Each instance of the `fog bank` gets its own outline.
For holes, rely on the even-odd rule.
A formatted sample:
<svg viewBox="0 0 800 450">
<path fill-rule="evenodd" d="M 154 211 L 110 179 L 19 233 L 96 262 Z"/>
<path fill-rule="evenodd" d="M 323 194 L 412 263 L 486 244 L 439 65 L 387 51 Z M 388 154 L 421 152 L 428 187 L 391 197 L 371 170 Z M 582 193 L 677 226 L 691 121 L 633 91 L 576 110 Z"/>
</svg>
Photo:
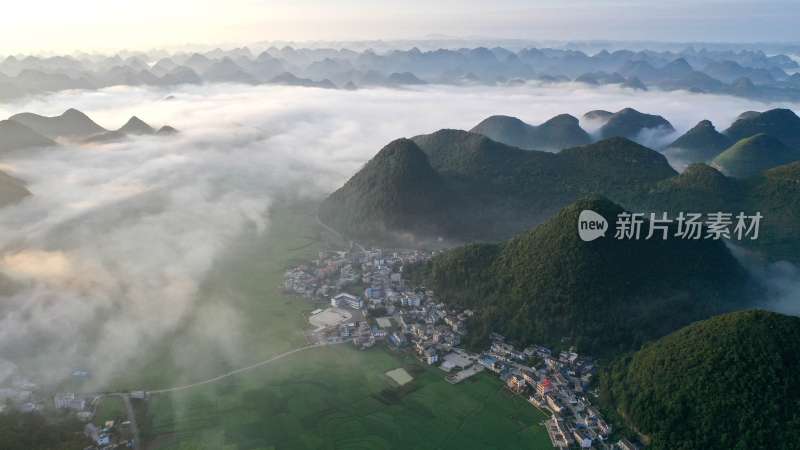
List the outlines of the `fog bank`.
<svg viewBox="0 0 800 450">
<path fill-rule="evenodd" d="M 194 312 L 206 326 L 197 329 L 226 352 L 236 352 L 237 311 L 221 302 L 208 310 L 196 311 L 198 290 L 217 259 L 242 232 L 263 233 L 270 227 L 270 206 L 280 197 L 319 198 L 338 187 L 378 150 L 392 139 L 448 128 L 469 129 L 490 114 L 513 115 L 535 125 L 563 112 L 579 116 L 592 109 L 619 110 L 627 106 L 666 117 L 681 134 L 702 119 L 710 119 L 722 130 L 741 112 L 777 107 L 739 98 L 672 92 L 639 92 L 612 86 L 594 87 L 571 83 L 556 85 L 466 88 L 433 86 L 406 90 L 373 89 L 354 92 L 291 87 L 218 85 L 188 87 L 178 90 L 115 88 L 92 92 L 65 92 L 0 106 L 0 119 L 24 111 L 54 116 L 73 106 L 108 128 L 118 128 L 133 114 L 155 125 L 170 124 L 182 132 L 173 138 L 147 137 L 103 145 L 85 146 L 73 145 L 0 157 L 3 169 L 26 181 L 34 196 L 0 213 L 0 357 L 34 368 L 41 381 L 57 381 L 77 367 L 91 369 L 100 384 L 138 354 L 155 345 Z"/>
</svg>

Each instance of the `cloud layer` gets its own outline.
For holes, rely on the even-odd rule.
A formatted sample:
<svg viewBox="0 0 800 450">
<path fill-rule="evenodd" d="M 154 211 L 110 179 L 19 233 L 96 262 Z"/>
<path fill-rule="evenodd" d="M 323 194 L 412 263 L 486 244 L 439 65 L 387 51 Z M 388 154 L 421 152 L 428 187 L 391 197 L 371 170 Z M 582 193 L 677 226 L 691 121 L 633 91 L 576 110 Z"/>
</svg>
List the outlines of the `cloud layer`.
<svg viewBox="0 0 800 450">
<path fill-rule="evenodd" d="M 66 92 L 0 106 L 0 118 L 25 110 L 53 116 L 70 107 L 79 108 L 107 128 L 116 128 L 134 114 L 156 125 L 171 124 L 183 132 L 172 138 L 144 138 L 93 147 L 71 145 L 1 158 L 3 169 L 26 181 L 34 197 L 0 212 L 0 356 L 36 369 L 41 381 L 57 381 L 75 367 L 88 367 L 101 382 L 137 355 L 176 329 L 191 312 L 206 320 L 209 332 L 224 351 L 236 351 L 235 333 L 226 334 L 219 321 L 235 325 L 238 312 L 222 303 L 196 312 L 198 290 L 217 259 L 243 231 L 263 232 L 269 228 L 269 208 L 279 197 L 318 198 L 339 186 L 381 147 L 392 139 L 448 128 L 469 129 L 490 114 L 508 114 L 536 124 L 562 112 L 579 116 L 592 109 L 618 110 L 628 106 L 667 117 L 681 133 L 702 119 L 710 119 L 723 129 L 742 111 L 775 107 L 742 99 L 685 93 L 635 92 L 613 87 L 592 88 L 574 84 L 506 88 L 430 86 L 412 90 L 373 89 L 353 92 L 272 86 L 250 87 L 231 85 L 194 86 L 175 91 L 117 87 L 95 92 Z"/>
</svg>

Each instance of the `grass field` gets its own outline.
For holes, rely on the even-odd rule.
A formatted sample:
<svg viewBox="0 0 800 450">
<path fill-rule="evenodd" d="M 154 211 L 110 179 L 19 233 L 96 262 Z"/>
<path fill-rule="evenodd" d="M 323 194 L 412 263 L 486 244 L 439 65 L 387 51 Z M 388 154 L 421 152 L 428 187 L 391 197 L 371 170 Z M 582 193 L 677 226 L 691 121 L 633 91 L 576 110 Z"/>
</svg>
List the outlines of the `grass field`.
<svg viewBox="0 0 800 450">
<path fill-rule="evenodd" d="M 122 419 L 126 418 L 127 412 L 122 398 L 115 396 L 111 397 L 105 397 L 99 400 L 96 410 L 95 419 L 94 418 L 95 423 L 102 425 L 109 420 L 116 420 L 122 418 Z"/>
<path fill-rule="evenodd" d="M 278 362 L 216 383 L 177 393 L 151 397 L 146 418 L 140 424 L 149 449 L 200 450 L 331 449 L 550 449 L 546 432 L 540 424 L 546 417 L 521 399 L 511 395 L 495 377 L 484 373 L 460 385 L 451 385 L 443 380 L 444 372 L 422 365 L 412 358 L 379 348 L 363 352 L 346 345 L 315 349 L 293 355 Z M 246 234 L 217 266 L 204 286 L 200 306 L 206 308 L 223 304 L 240 313 L 230 327 L 220 327 L 220 333 L 230 333 L 235 352 L 206 338 L 191 338 L 202 318 L 187 319 L 186 327 L 164 343 L 164 348 L 144 358 L 115 383 L 122 389 L 167 387 L 207 378 L 306 344 L 303 331 L 309 327 L 305 317 L 318 306 L 281 293 L 283 271 L 291 264 L 314 258 L 320 246 L 313 205 L 275 208 L 269 230 L 265 235 Z M 415 380 L 399 387 L 385 373 L 402 366 Z"/>
</svg>

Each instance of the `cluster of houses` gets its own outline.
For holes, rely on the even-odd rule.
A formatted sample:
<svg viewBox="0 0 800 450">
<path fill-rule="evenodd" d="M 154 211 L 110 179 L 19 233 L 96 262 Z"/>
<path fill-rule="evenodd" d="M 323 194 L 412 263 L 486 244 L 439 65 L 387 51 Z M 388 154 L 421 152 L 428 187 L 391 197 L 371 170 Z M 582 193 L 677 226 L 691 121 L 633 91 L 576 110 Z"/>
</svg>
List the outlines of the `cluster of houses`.
<svg viewBox="0 0 800 450">
<path fill-rule="evenodd" d="M 502 336 L 493 333 L 491 347 L 479 354 L 468 352 L 459 347 L 467 331 L 468 320 L 473 314 L 471 310 L 456 311 L 437 301 L 433 291 L 408 286 L 402 272 L 406 265 L 428 260 L 433 254 L 414 250 L 353 249 L 347 251 L 321 252 L 316 260 L 287 271 L 285 278 L 285 289 L 321 303 L 328 302 L 337 311 L 347 311 L 350 319 L 322 329 L 318 338 L 330 341 L 352 341 L 358 348 L 368 348 L 381 341 L 391 348 L 412 352 L 424 363 L 437 366 L 447 373 L 445 379 L 454 385 L 480 372 L 488 371 L 497 375 L 511 392 L 524 397 L 529 403 L 552 416 L 545 424 L 553 446 L 557 448 L 634 449 L 639 448 L 625 439 L 611 443 L 612 427 L 590 401 L 586 391 L 595 372 L 595 362 L 572 351 L 555 352 L 543 346 L 532 346 L 519 350 Z"/>
<path fill-rule="evenodd" d="M 49 393 L 23 375 L 19 368 L 14 364 L 8 361 L 0 359 L 0 413 L 11 410 L 15 410 L 24 413 L 31 413 L 60 416 L 64 414 L 73 414 L 85 424 L 84 433 L 93 444 L 83 450 L 107 450 L 127 448 L 132 448 L 133 444 L 128 427 L 131 423 L 124 421 L 108 421 L 101 428 L 90 422 L 95 418 L 95 406 L 97 395 L 68 392 Z M 79 383 L 92 377 L 89 371 L 76 369 L 71 372 L 70 381 L 74 383 Z"/>
<path fill-rule="evenodd" d="M 95 444 L 83 450 L 111 450 L 129 448 L 134 448 L 134 443 L 131 434 L 129 421 L 107 420 L 102 427 L 97 426 L 92 423 L 85 424 L 84 432 L 85 436 Z"/>
<path fill-rule="evenodd" d="M 359 348 L 366 348 L 383 341 L 396 348 L 410 348 L 425 362 L 432 365 L 438 363 L 460 343 L 466 331 L 466 319 L 471 315 L 470 311 L 458 312 L 448 311 L 444 304 L 436 302 L 432 292 L 408 287 L 403 276 L 403 269 L 408 265 L 428 260 L 433 254 L 417 250 L 400 250 L 366 249 L 354 250 L 321 253 L 316 260 L 287 271 L 284 280 L 284 289 L 319 302 L 329 302 L 332 309 L 348 311 L 351 319 L 341 321 L 317 333 L 316 340 L 338 341 L 351 339 Z M 323 311 L 319 308 L 311 314 L 318 314 Z"/>
<path fill-rule="evenodd" d="M 501 336 L 494 334 L 490 348 L 479 356 L 478 362 L 489 370 L 497 374 L 511 391 L 524 397 L 534 406 L 551 414 L 551 418 L 545 423 L 552 445 L 556 448 L 590 448 L 605 449 L 636 448 L 631 443 L 624 440 L 613 443 L 609 440 L 613 430 L 611 426 L 591 402 L 586 391 L 595 372 L 594 361 L 571 351 L 554 352 L 549 348 L 541 346 L 530 346 L 522 350 L 518 350 Z"/>
<path fill-rule="evenodd" d="M 0 382 L 0 414 L 8 408 L 14 408 L 24 412 L 31 412 L 39 410 L 41 407 L 40 403 L 36 401 L 36 393 L 37 385 L 22 375 L 16 373 L 10 374 L 6 377 L 0 377 L 5 379 Z"/>
</svg>

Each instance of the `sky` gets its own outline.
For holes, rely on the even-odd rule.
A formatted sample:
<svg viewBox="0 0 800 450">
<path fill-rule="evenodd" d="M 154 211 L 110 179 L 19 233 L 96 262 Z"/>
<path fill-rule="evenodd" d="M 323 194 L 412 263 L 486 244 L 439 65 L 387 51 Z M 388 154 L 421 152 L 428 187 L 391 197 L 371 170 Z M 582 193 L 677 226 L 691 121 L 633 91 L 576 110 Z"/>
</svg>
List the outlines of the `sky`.
<svg viewBox="0 0 800 450">
<path fill-rule="evenodd" d="M 549 40 L 586 40 L 597 39 L 674 41 L 775 42 L 800 41 L 795 22 L 800 15 L 800 3 L 795 0 L 711 0 L 700 2 L 692 0 L 575 0 L 409 0 L 401 2 L 385 0 L 295 0 L 291 1 L 259 0 L 28 0 L 2 6 L 0 17 L 0 54 L 29 53 L 60 53 L 165 47 L 189 45 L 243 44 L 271 40 L 324 40 L 413 39 L 435 34 L 459 37 L 509 38 Z"/>
</svg>

